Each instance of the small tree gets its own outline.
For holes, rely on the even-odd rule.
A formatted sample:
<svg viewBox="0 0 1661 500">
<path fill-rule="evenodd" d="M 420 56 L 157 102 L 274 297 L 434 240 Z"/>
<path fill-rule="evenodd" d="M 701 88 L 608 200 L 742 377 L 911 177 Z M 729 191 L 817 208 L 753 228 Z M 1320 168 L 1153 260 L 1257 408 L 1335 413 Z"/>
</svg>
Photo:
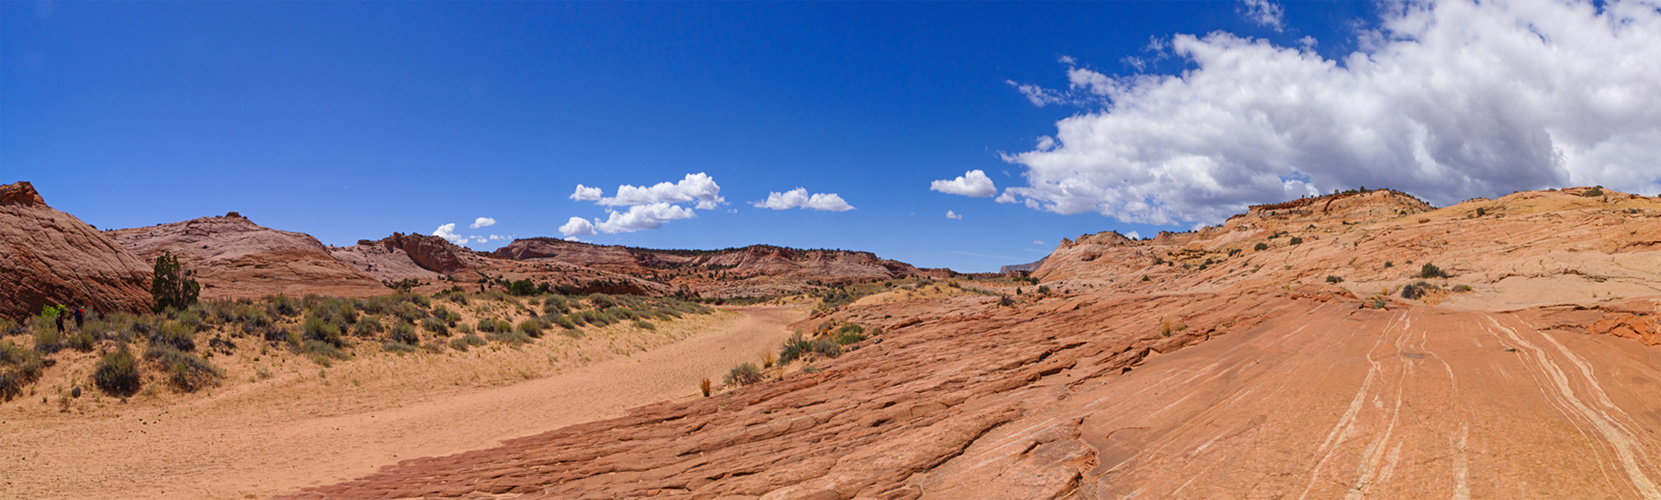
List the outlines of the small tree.
<svg viewBox="0 0 1661 500">
<path fill-rule="evenodd" d="M 193 272 L 187 270 L 182 274 L 176 257 L 172 256 L 170 252 L 165 252 L 155 260 L 151 290 L 153 301 L 153 312 L 160 313 L 168 309 L 183 310 L 197 301 L 200 290 L 200 284 L 192 278 Z"/>
</svg>

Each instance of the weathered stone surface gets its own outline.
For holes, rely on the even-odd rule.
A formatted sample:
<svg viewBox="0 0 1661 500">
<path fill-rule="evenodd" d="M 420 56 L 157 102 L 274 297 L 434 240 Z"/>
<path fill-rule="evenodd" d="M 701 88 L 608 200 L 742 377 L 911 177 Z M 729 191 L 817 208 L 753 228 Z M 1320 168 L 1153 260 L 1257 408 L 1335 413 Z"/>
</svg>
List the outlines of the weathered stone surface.
<svg viewBox="0 0 1661 500">
<path fill-rule="evenodd" d="M 145 311 L 150 305 L 149 285 L 152 267 L 106 235 L 71 215 L 51 208 L 28 181 L 0 186 L 0 315 L 17 318 L 36 312 L 48 304 L 82 305 L 95 311 Z"/>
<path fill-rule="evenodd" d="M 1424 211 L 1393 195 L 1376 195 L 1384 206 L 1321 211 L 1331 200 L 1318 199 L 1283 208 L 1311 213 L 1232 221 L 1233 226 L 1137 241 L 1105 234 L 1068 242 L 1043 267 L 1048 294 L 1025 293 L 1006 305 L 988 294 L 929 295 L 894 289 L 895 300 L 870 300 L 798 324 L 806 331 L 832 319 L 884 330 L 835 359 L 812 361 L 822 372 L 785 371 L 781 378 L 699 399 L 640 407 L 627 416 L 508 441 L 498 448 L 405 461 L 362 479 L 298 492 L 297 498 L 392 498 L 436 496 L 775 498 L 1110 498 L 1431 497 L 1558 498 L 1661 496 L 1661 439 L 1647 429 L 1661 428 L 1661 356 L 1644 340 L 1661 314 L 1661 249 L 1649 243 L 1661 223 L 1661 200 L 1614 195 L 1607 201 L 1548 191 Z M 1418 301 L 1390 294 L 1420 272 L 1406 261 L 1434 262 L 1455 276 L 1427 280 L 1443 290 L 1469 282 L 1476 289 Z M 1501 276 L 1522 272 L 1577 293 L 1567 305 L 1514 295 Z"/>
<path fill-rule="evenodd" d="M 376 278 L 332 257 L 327 248 L 310 235 L 263 227 L 234 212 L 228 216 L 208 217 L 147 227 L 114 230 L 107 233 L 123 246 L 145 259 L 153 259 L 166 250 L 178 257 L 182 268 L 195 273 L 194 277 L 202 284 L 202 299 L 225 299 L 283 294 L 302 295 L 311 293 L 340 296 L 367 296 L 389 293 L 388 289 Z"/>
</svg>

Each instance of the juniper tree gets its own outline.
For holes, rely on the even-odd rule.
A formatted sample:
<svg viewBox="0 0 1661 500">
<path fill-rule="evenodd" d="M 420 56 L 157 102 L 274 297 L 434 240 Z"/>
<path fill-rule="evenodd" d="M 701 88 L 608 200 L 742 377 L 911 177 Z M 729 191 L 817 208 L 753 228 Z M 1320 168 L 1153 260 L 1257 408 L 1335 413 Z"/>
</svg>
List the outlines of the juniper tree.
<svg viewBox="0 0 1661 500">
<path fill-rule="evenodd" d="M 190 277 L 194 272 L 186 271 L 182 274 L 176 257 L 172 256 L 170 252 L 165 252 L 155 260 L 151 290 L 153 301 L 153 312 L 160 313 L 170 308 L 181 310 L 196 302 L 201 288 L 196 280 Z"/>
</svg>

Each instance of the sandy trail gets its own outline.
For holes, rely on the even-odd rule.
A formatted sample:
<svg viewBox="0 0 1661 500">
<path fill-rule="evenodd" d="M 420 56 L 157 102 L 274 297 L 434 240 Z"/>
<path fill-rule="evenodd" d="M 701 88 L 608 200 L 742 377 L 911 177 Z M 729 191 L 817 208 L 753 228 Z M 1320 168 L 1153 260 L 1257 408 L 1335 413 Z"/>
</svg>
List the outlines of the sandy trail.
<svg viewBox="0 0 1661 500">
<path fill-rule="evenodd" d="M 697 397 L 699 380 L 707 376 L 718 383 L 722 374 L 736 363 L 758 360 L 789 336 L 785 326 L 804 315 L 798 308 L 745 308 L 733 317 L 687 338 L 639 354 L 601 361 L 555 375 L 506 386 L 425 397 L 319 402 L 291 393 L 230 392 L 187 404 L 150 410 L 139 408 L 119 416 L 65 417 L 60 422 L 17 424 L 0 424 L 0 497 L 151 498 L 263 498 L 308 486 L 354 479 L 404 459 L 449 454 L 497 445 L 501 440 L 544 432 L 573 424 L 624 415 L 626 409 L 659 401 Z"/>
</svg>

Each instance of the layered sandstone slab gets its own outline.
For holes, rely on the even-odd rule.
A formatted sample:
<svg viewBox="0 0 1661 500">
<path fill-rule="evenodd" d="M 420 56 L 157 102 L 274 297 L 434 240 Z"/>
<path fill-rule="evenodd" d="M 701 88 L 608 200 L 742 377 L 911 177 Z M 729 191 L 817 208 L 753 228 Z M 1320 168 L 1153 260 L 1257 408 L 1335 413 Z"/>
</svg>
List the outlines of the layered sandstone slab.
<svg viewBox="0 0 1661 500">
<path fill-rule="evenodd" d="M 325 246 L 308 234 L 273 229 L 261 226 L 233 212 L 225 216 L 208 217 L 154 226 L 114 230 L 107 232 L 121 245 L 146 259 L 152 259 L 166 251 L 178 257 L 182 268 L 195 273 L 194 277 L 202 284 L 201 296 L 205 299 L 225 299 L 266 296 L 280 293 L 292 295 L 316 294 L 340 296 L 369 296 L 389 293 L 389 289 L 372 276 L 333 257 Z"/>
<path fill-rule="evenodd" d="M 47 304 L 82 305 L 96 311 L 146 311 L 150 306 L 149 285 L 153 267 L 103 233 L 73 216 L 50 207 L 28 181 L 0 186 L 0 315 L 19 318 L 38 311 Z"/>
</svg>

